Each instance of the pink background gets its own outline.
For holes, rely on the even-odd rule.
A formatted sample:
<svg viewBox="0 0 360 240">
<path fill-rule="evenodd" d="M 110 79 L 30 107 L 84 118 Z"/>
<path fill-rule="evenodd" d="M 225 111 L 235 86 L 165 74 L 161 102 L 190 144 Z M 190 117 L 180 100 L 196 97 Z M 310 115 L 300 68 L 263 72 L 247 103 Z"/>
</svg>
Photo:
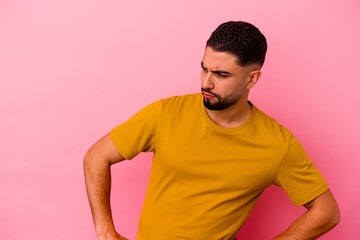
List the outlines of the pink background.
<svg viewBox="0 0 360 240">
<path fill-rule="evenodd" d="M 134 1 L 44 0 L 18 1 L 3 0 L 0 4 L 0 231 L 1 239 L 14 240 L 22 239 L 55 240 L 96 239 L 83 177 L 82 160 L 87 149 L 98 139 L 152 101 L 174 95 L 200 92 L 200 64 L 206 40 L 220 23 L 230 20 L 246 20 L 257 26 L 267 37 L 269 48 L 261 79 L 249 96 L 255 105 L 290 129 L 302 144 L 327 181 L 340 206 L 342 217 L 340 225 L 320 239 L 360 239 L 359 226 L 359 144 L 359 95 L 360 81 L 358 74 L 360 63 L 360 2 L 356 0 L 340 1 L 264 1 Z M 115 224 L 119 232 L 130 239 L 135 239 L 138 221 L 149 175 L 152 154 L 147 153 L 113 166 L 113 182 L 112 201 Z M 281 188 L 271 187 L 265 191 L 258 204 L 238 236 L 242 239 L 268 239 L 284 230 L 305 208 L 293 206 Z"/>
</svg>

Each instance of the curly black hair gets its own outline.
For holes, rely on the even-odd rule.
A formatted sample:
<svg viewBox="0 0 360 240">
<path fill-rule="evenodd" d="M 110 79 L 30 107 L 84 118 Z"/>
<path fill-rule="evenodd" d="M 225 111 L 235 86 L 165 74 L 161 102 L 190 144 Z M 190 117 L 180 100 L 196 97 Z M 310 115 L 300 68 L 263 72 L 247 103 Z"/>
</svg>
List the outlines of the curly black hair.
<svg viewBox="0 0 360 240">
<path fill-rule="evenodd" d="M 230 21 L 221 24 L 211 35 L 206 44 L 206 47 L 210 47 L 215 51 L 224 52 L 228 52 L 234 55 L 238 58 L 238 64 L 241 66 L 246 66 L 252 64 L 257 64 L 261 67 L 263 66 L 267 49 L 267 44 L 265 36 L 260 32 L 258 28 L 249 23 L 241 21 Z"/>
</svg>

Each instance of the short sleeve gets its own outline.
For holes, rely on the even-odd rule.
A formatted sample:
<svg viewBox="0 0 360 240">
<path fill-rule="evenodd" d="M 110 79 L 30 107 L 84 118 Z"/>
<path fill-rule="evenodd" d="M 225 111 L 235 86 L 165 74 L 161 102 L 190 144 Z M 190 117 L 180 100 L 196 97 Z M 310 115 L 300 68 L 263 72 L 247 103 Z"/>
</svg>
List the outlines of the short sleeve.
<svg viewBox="0 0 360 240">
<path fill-rule="evenodd" d="M 122 156 L 126 159 L 130 160 L 134 157 L 141 152 L 150 152 L 154 151 L 155 147 L 156 135 L 158 124 L 160 119 L 161 111 L 161 99 L 159 101 L 152 103 L 144 108 L 138 112 L 128 120 L 120 125 L 114 128 L 110 131 L 110 135 L 113 142 L 115 146 Z"/>
<path fill-rule="evenodd" d="M 281 162 L 277 171 L 275 178 L 275 184 L 283 188 L 294 205 L 302 205 L 314 199 L 323 193 L 328 189 L 328 186 L 324 179 L 320 173 L 312 162 L 308 157 L 305 151 L 298 140 L 292 135 L 291 136 L 289 143 L 288 149 Z"/>
</svg>

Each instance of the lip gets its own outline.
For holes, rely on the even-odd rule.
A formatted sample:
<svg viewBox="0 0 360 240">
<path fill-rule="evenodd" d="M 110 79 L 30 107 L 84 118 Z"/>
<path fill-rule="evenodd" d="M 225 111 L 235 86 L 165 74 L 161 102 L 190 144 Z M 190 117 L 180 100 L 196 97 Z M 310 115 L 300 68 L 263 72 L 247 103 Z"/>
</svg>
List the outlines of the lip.
<svg viewBox="0 0 360 240">
<path fill-rule="evenodd" d="M 216 97 L 207 93 L 203 92 L 204 97 L 209 99 L 214 98 Z"/>
</svg>

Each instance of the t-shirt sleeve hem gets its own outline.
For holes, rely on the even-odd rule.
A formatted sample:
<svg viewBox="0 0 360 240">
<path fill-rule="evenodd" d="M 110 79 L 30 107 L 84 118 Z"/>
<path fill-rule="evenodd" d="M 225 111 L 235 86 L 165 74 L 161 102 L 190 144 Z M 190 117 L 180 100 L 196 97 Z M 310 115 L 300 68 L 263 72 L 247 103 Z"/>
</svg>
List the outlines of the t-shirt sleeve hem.
<svg viewBox="0 0 360 240">
<path fill-rule="evenodd" d="M 325 183 L 319 187 L 317 191 L 310 191 L 306 194 L 300 199 L 292 201 L 295 206 L 300 206 L 305 204 L 313 200 L 325 192 L 329 189 L 328 185 Z"/>
<path fill-rule="evenodd" d="M 130 157 L 132 156 L 122 148 L 121 142 L 118 136 L 114 131 L 115 130 L 111 130 L 110 132 L 110 136 L 113 143 L 120 154 L 127 160 L 130 160 L 134 157 Z"/>
</svg>

